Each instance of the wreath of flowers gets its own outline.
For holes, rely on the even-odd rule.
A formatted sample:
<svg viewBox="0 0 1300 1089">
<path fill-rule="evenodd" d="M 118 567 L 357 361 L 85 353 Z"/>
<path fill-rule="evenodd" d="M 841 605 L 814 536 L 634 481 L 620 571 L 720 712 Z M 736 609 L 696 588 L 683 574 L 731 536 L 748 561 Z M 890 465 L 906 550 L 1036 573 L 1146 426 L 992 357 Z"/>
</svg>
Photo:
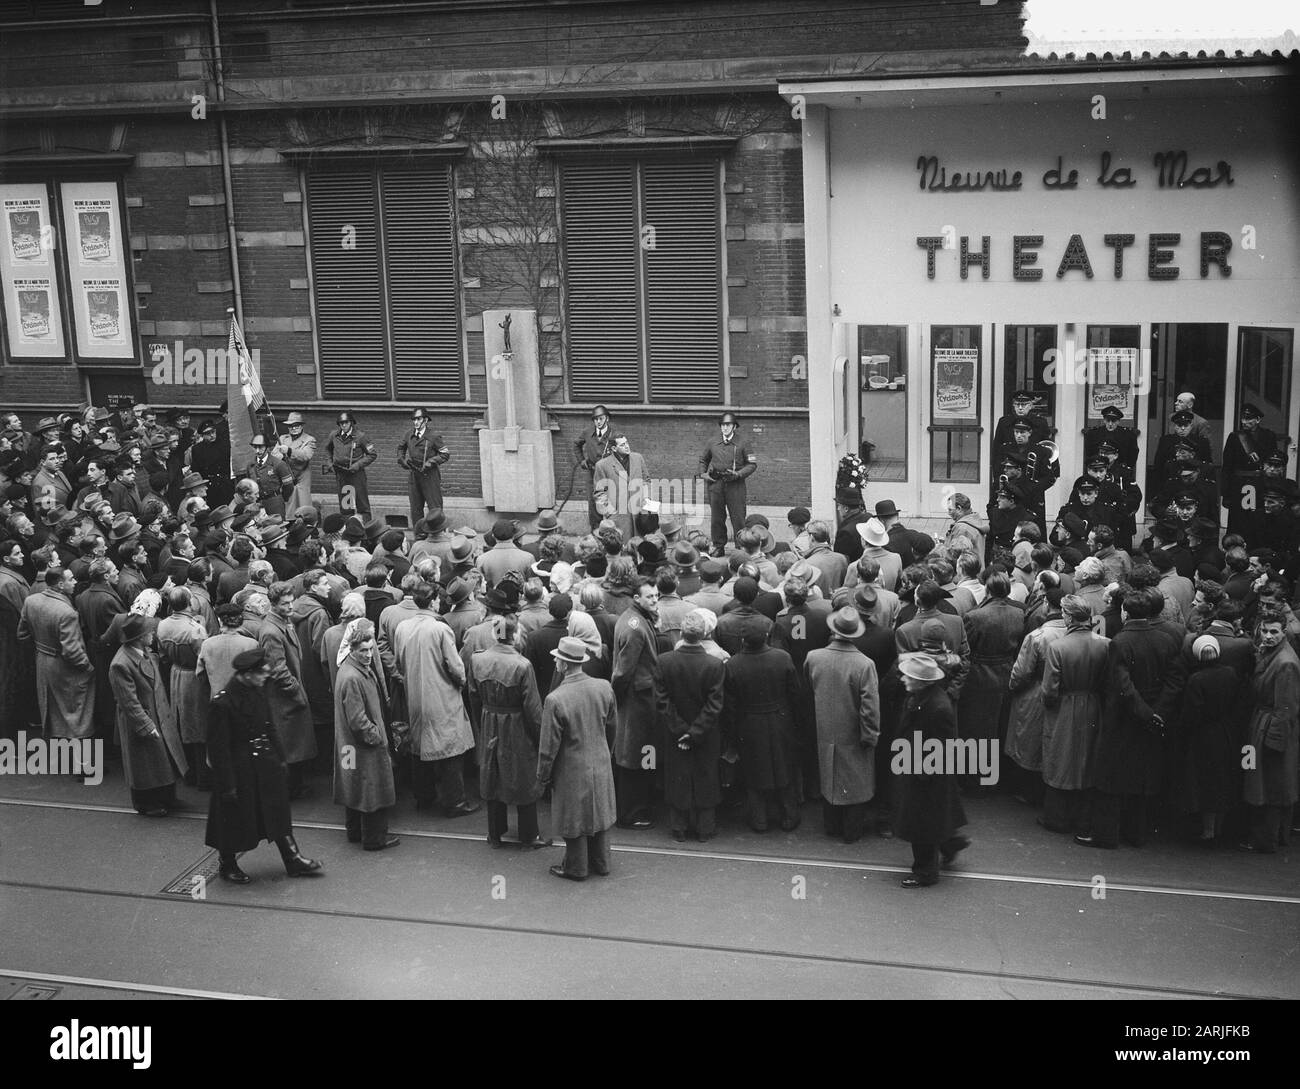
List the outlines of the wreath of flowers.
<svg viewBox="0 0 1300 1089">
<path fill-rule="evenodd" d="M 836 484 L 836 489 L 861 489 L 868 480 L 868 468 L 857 454 L 847 454 L 840 460 L 837 471 Z"/>
</svg>

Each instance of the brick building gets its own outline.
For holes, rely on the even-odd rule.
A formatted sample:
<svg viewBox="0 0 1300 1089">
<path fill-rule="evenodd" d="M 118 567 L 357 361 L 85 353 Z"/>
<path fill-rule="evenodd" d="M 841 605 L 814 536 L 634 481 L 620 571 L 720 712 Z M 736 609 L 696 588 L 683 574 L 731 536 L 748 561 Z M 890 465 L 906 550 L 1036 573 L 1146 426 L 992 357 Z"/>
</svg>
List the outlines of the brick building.
<svg viewBox="0 0 1300 1089">
<path fill-rule="evenodd" d="M 0 186 L 21 223 L 47 228 L 35 247 L 10 252 L 0 340 L 0 402 L 27 415 L 123 393 L 157 404 L 211 407 L 225 396 L 221 386 L 153 381 L 156 361 L 225 348 L 228 307 L 238 308 L 270 402 L 279 414 L 300 409 L 323 444 L 338 409 L 352 408 L 381 450 L 369 477 L 377 511 L 403 512 L 404 479 L 394 453 L 412 405 L 429 406 L 454 455 L 443 476 L 453 518 L 488 520 L 478 438 L 488 406 L 483 311 L 518 307 L 538 312 L 541 416 L 551 435 L 557 500 L 571 481 L 572 444 L 595 402 L 606 402 L 656 474 L 687 480 L 722 408 L 738 410 L 761 461 L 750 488 L 751 507 L 778 509 L 809 500 L 810 461 L 831 451 L 810 434 L 801 117 L 778 92 L 780 82 L 1011 64 L 1023 47 L 1019 5 L 919 1 L 882 5 L 767 0 L 371 3 L 119 0 L 0 3 Z M 331 478 L 318 471 L 315 488 L 329 506 Z M 567 513 L 584 508 L 581 480 Z"/>
</svg>

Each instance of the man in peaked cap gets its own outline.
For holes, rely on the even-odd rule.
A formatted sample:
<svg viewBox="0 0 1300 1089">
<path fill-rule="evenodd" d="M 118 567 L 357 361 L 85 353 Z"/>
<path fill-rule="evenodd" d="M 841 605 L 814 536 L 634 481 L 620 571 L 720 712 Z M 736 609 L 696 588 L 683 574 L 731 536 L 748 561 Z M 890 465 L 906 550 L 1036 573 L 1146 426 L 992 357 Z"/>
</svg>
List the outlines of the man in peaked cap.
<svg viewBox="0 0 1300 1089">
<path fill-rule="evenodd" d="M 1132 427 L 1120 426 L 1126 415 L 1118 406 L 1108 405 L 1100 413 L 1103 423 L 1084 429 L 1084 456 L 1088 458 L 1100 452 L 1100 445 L 1107 441 L 1114 446 L 1117 460 L 1126 467 L 1130 476 L 1134 474 L 1138 457 L 1138 436 Z"/>
<path fill-rule="evenodd" d="M 1027 424 L 1029 431 L 1027 442 L 1030 445 L 1051 438 L 1052 430 L 1049 421 L 1033 410 L 1038 398 L 1031 391 L 1021 390 L 1012 397 L 1012 411 L 1000 418 L 995 428 L 993 439 L 993 449 L 996 453 L 1002 447 L 1014 443 L 1013 431 L 1017 423 Z"/>
<path fill-rule="evenodd" d="M 207 752 L 214 782 L 204 843 L 220 852 L 219 876 L 225 881 L 243 885 L 252 879 L 238 866 L 237 854 L 255 849 L 263 839 L 277 844 L 288 876 L 313 876 L 321 870 L 320 862 L 303 856 L 294 838 L 283 743 L 273 720 L 264 688 L 272 670 L 265 649 L 254 646 L 237 654 L 232 661 L 233 675 L 223 689 L 214 695 L 208 709 Z"/>
</svg>

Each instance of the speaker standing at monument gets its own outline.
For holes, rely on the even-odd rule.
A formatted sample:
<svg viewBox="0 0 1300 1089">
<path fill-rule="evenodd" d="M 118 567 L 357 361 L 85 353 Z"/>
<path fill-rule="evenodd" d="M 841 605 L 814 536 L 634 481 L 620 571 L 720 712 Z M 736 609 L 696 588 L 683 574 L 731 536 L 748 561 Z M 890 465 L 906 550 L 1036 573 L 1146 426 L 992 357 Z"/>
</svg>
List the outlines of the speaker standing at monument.
<svg viewBox="0 0 1300 1089">
<path fill-rule="evenodd" d="M 317 442 L 314 436 L 306 433 L 304 429 L 305 419 L 300 412 L 291 412 L 286 420 L 287 434 L 281 435 L 274 450 L 274 454 L 287 465 L 294 481 L 290 510 L 294 511 L 311 506 L 311 462 L 315 455 Z"/>
<path fill-rule="evenodd" d="M 714 557 L 723 555 L 728 539 L 726 521 L 730 515 L 733 536 L 743 528 L 746 511 L 746 479 L 756 471 L 757 459 L 746 444 L 740 442 L 738 434 L 738 418 L 733 412 L 725 412 L 720 419 L 720 437 L 708 444 L 700 458 L 700 473 L 708 482 L 711 516 L 711 535 Z"/>
<path fill-rule="evenodd" d="M 594 471 L 597 463 L 612 452 L 614 440 L 608 409 L 603 405 L 597 404 L 592 411 L 592 427 L 583 433 L 575 442 L 575 457 L 588 476 L 588 514 L 590 525 L 593 530 L 599 525 L 600 516 L 597 510 L 594 486 Z"/>
<path fill-rule="evenodd" d="M 370 512 L 366 468 L 376 460 L 377 453 L 374 445 L 363 432 L 356 429 L 356 421 L 352 413 L 343 410 L 337 417 L 338 428 L 327 441 L 326 451 L 336 475 L 339 506 L 342 511 L 356 513 L 368 518 Z"/>
<path fill-rule="evenodd" d="M 450 459 L 450 452 L 441 435 L 433 433 L 426 410 L 417 407 L 412 413 L 412 426 L 399 442 L 397 460 L 399 467 L 409 470 L 408 496 L 412 526 L 425 516 L 426 505 L 430 512 L 440 510 L 443 505 L 441 478 L 439 466 Z"/>
</svg>

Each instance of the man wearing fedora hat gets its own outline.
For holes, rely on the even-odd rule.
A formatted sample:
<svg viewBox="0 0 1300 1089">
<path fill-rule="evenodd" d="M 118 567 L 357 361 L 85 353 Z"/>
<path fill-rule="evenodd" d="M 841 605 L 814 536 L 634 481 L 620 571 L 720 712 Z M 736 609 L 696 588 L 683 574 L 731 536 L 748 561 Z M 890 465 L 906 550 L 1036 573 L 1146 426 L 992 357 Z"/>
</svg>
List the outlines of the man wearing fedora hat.
<svg viewBox="0 0 1300 1089">
<path fill-rule="evenodd" d="M 450 553 L 456 535 L 449 531 L 446 513 L 441 509 L 430 510 L 426 516 L 415 523 L 414 530 L 415 539 L 412 544 L 408 559 L 414 567 L 423 556 L 432 556 L 437 558 L 441 570 L 450 570 Z"/>
<path fill-rule="evenodd" d="M 15 637 L 19 643 L 32 642 L 35 652 L 35 684 L 41 724 L 46 738 L 91 738 L 95 732 L 94 720 L 96 677 L 76 610 L 70 602 L 77 582 L 71 572 L 60 568 L 56 561 L 44 571 L 43 580 L 34 585 L 22 605 Z M 105 677 L 98 681 L 106 686 L 109 680 Z"/>
<path fill-rule="evenodd" d="M 912 748 L 937 743 L 945 757 L 940 759 L 938 769 L 924 770 L 926 765 L 915 753 L 912 759 L 903 759 L 905 752 L 896 755 L 893 768 L 896 803 L 894 817 L 894 835 L 912 844 L 912 874 L 901 881 L 904 888 L 920 888 L 938 883 L 940 860 L 946 865 L 971 842 L 957 833 L 966 823 L 955 775 L 946 758 L 946 750 L 957 737 L 957 718 L 955 708 L 944 687 L 945 671 L 926 653 L 907 653 L 898 660 L 906 694 L 897 737 Z"/>
<path fill-rule="evenodd" d="M 746 480 L 757 470 L 757 458 L 748 444 L 741 441 L 738 434 L 738 418 L 734 412 L 723 412 L 719 422 L 720 437 L 707 444 L 699 459 L 699 473 L 708 483 L 711 518 L 711 537 L 715 556 L 721 556 L 727 543 L 727 518 L 730 517 L 733 536 L 743 528 L 746 514 Z"/>
<path fill-rule="evenodd" d="M 134 806 L 140 814 L 152 817 L 165 817 L 175 802 L 175 787 L 189 769 L 173 715 L 159 713 L 168 706 L 167 692 L 160 679 L 161 670 L 151 645 L 154 631 L 143 616 L 129 615 L 123 623 L 121 645 L 112 659 L 108 672 L 116 707 L 116 723 L 125 777 Z"/>
<path fill-rule="evenodd" d="M 369 517 L 370 506 L 366 468 L 376 460 L 377 450 L 366 434 L 356 428 L 355 416 L 349 411 L 341 411 L 337 417 L 338 427 L 327 440 L 326 453 L 336 476 L 339 506 L 342 510 Z"/>
<path fill-rule="evenodd" d="M 292 477 L 293 487 L 290 504 L 293 509 L 311 506 L 311 463 L 316 451 L 316 438 L 305 432 L 305 419 L 302 413 L 296 411 L 290 413 L 286 420 L 287 433 L 280 436 L 274 450 L 275 455 L 286 465 Z"/>
<path fill-rule="evenodd" d="M 287 465 L 278 457 L 271 453 L 270 445 L 265 436 L 259 433 L 252 437 L 250 444 L 254 451 L 253 460 L 247 464 L 242 473 L 243 477 L 256 481 L 258 488 L 258 499 L 262 507 L 268 514 L 284 515 L 286 499 L 293 495 L 294 478 Z"/>
<path fill-rule="evenodd" d="M 676 592 L 683 600 L 699 592 L 702 584 L 697 566 L 700 556 L 698 551 L 690 542 L 680 541 L 673 545 L 668 558 L 676 571 L 678 587 Z"/>
<path fill-rule="evenodd" d="M 614 438 L 610 426 L 610 417 L 606 406 L 597 404 L 592 411 L 592 426 L 579 436 L 574 445 L 577 466 L 586 472 L 588 480 L 588 513 L 590 526 L 593 530 L 599 525 L 600 515 L 596 507 L 594 483 L 594 469 L 599 462 L 610 454 L 613 448 Z"/>
<path fill-rule="evenodd" d="M 566 848 L 564 863 L 550 867 L 551 875 L 575 881 L 585 880 L 590 872 L 605 877 L 611 872 L 608 832 L 616 817 L 615 788 L 610 766 L 609 739 L 615 731 L 616 702 L 611 683 L 590 676 L 581 669 L 589 654 L 581 638 L 565 636 L 553 652 L 559 682 L 544 700 L 537 769 L 538 783 L 552 787 L 551 814 L 552 836 L 565 839 Z"/>
<path fill-rule="evenodd" d="M 476 563 L 489 587 L 497 585 L 509 572 L 515 572 L 525 579 L 529 576 L 534 557 L 515 545 L 517 529 L 509 519 L 499 519 L 493 525 L 492 534 L 495 542 L 492 548 L 482 553 Z"/>
<path fill-rule="evenodd" d="M 875 747 L 880 737 L 881 711 L 878 675 L 872 659 L 859 652 L 853 641 L 866 631 L 857 609 L 847 605 L 833 613 L 828 622 L 830 641 L 825 648 L 808 652 L 803 669 L 815 712 L 819 759 L 819 779 L 823 805 L 824 829 L 827 835 L 841 835 L 845 843 L 857 842 L 864 830 L 867 805 L 875 795 Z"/>
<path fill-rule="evenodd" d="M 429 511 L 441 509 L 443 505 L 442 484 L 439 466 L 450 460 L 450 451 L 440 434 L 435 434 L 426 409 L 418 407 L 413 410 L 411 426 L 398 444 L 397 465 L 409 472 L 408 495 L 411 523 L 415 523 L 425 516 L 426 506 Z"/>
</svg>

